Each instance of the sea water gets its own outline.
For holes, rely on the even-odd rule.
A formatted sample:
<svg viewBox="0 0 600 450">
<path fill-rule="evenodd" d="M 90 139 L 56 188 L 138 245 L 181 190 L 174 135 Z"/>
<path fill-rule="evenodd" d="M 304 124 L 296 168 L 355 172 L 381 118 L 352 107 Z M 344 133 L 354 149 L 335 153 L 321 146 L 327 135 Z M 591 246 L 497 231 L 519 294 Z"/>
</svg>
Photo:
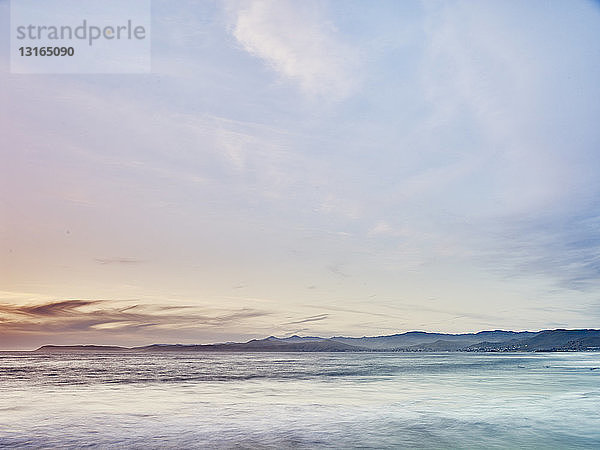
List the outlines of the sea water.
<svg viewBox="0 0 600 450">
<path fill-rule="evenodd" d="M 496 354 L 464 353 L 91 353 L 52 354 L 0 352 L 0 447 L 69 448 L 96 446 L 104 448 L 492 448 L 600 448 L 600 353 L 500 353 Z"/>
</svg>

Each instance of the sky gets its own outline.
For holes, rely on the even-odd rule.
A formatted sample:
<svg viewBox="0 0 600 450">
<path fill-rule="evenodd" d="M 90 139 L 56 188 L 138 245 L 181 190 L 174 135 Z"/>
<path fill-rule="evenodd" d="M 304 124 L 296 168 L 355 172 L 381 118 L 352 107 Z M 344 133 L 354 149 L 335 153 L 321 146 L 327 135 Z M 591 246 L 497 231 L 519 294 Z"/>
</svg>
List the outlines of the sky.
<svg viewBox="0 0 600 450">
<path fill-rule="evenodd" d="M 493 329 L 599 328 L 600 320 L 600 3 L 588 1 L 292 1 L 152 1 L 152 72 L 147 74 L 10 74 L 7 44 L 0 52 L 0 349 L 32 349 L 44 344 L 95 344 L 132 345 L 240 341 L 272 335 L 364 336 L 390 334 L 416 330 L 459 333 Z M 9 37 L 9 1 L 0 0 L 0 33 L 3 44 Z"/>
</svg>

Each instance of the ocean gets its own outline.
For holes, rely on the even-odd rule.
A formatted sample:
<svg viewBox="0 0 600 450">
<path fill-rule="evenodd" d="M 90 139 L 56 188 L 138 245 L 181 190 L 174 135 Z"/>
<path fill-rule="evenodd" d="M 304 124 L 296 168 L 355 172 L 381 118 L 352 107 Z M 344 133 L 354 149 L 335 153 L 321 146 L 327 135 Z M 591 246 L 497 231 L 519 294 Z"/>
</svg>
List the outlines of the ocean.
<svg viewBox="0 0 600 450">
<path fill-rule="evenodd" d="M 432 449 L 463 448 L 600 448 L 600 353 L 192 353 L 85 353 L 53 354 L 0 352 L 0 447 L 61 448 L 258 448 L 275 449 L 428 448 Z"/>
</svg>

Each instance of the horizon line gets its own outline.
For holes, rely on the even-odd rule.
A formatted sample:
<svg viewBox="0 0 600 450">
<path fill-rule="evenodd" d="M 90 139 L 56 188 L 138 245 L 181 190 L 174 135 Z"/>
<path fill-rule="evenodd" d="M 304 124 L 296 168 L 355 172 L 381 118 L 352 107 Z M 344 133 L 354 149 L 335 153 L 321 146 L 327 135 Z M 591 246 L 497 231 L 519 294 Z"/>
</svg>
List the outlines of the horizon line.
<svg viewBox="0 0 600 450">
<path fill-rule="evenodd" d="M 474 335 L 489 332 L 526 333 L 540 333 L 544 331 L 600 331 L 600 328 L 546 328 L 548 329 L 530 330 L 518 330 L 492 329 L 482 330 L 475 332 L 451 333 L 445 333 L 432 331 L 412 330 L 404 332 L 380 335 L 367 336 L 365 335 L 359 337 L 349 336 L 333 335 L 329 337 L 317 336 L 301 336 L 297 334 L 293 334 L 289 336 L 279 337 L 271 335 L 261 338 L 254 338 L 247 341 L 240 342 L 236 341 L 214 342 L 201 344 L 197 343 L 183 344 L 185 343 L 162 343 L 156 342 L 148 344 L 130 346 L 126 346 L 119 344 L 96 344 L 92 343 L 82 344 L 58 344 L 46 343 L 30 350 L 18 349 L 1 349 L 0 352 L 33 352 L 43 347 L 116 347 L 124 349 L 131 349 L 142 348 L 161 345 L 170 346 L 204 346 L 234 344 L 244 344 L 253 341 L 259 341 L 271 338 L 282 339 L 288 339 L 293 337 L 306 338 L 316 338 L 328 340 L 337 338 L 352 339 L 374 338 L 387 337 L 417 333 L 433 334 L 449 336 Z"/>
</svg>

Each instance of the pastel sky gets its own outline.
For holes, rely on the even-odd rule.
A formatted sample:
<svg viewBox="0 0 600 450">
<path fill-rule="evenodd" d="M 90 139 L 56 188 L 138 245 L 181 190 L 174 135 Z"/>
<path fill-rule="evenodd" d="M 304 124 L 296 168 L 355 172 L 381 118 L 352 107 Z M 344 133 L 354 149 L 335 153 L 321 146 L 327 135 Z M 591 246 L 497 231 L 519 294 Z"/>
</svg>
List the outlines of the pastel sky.
<svg viewBox="0 0 600 450">
<path fill-rule="evenodd" d="M 10 75 L 7 44 L 2 46 L 0 65 L 0 349 L 30 349 L 46 343 L 142 345 L 157 342 L 203 343 L 289 335 L 380 335 L 412 330 L 466 332 L 488 329 L 599 328 L 600 311 L 600 4 L 589 1 L 285 1 L 153 1 L 151 75 Z M 9 37 L 9 1 L 0 0 L 0 31 L 3 44 Z"/>
</svg>

